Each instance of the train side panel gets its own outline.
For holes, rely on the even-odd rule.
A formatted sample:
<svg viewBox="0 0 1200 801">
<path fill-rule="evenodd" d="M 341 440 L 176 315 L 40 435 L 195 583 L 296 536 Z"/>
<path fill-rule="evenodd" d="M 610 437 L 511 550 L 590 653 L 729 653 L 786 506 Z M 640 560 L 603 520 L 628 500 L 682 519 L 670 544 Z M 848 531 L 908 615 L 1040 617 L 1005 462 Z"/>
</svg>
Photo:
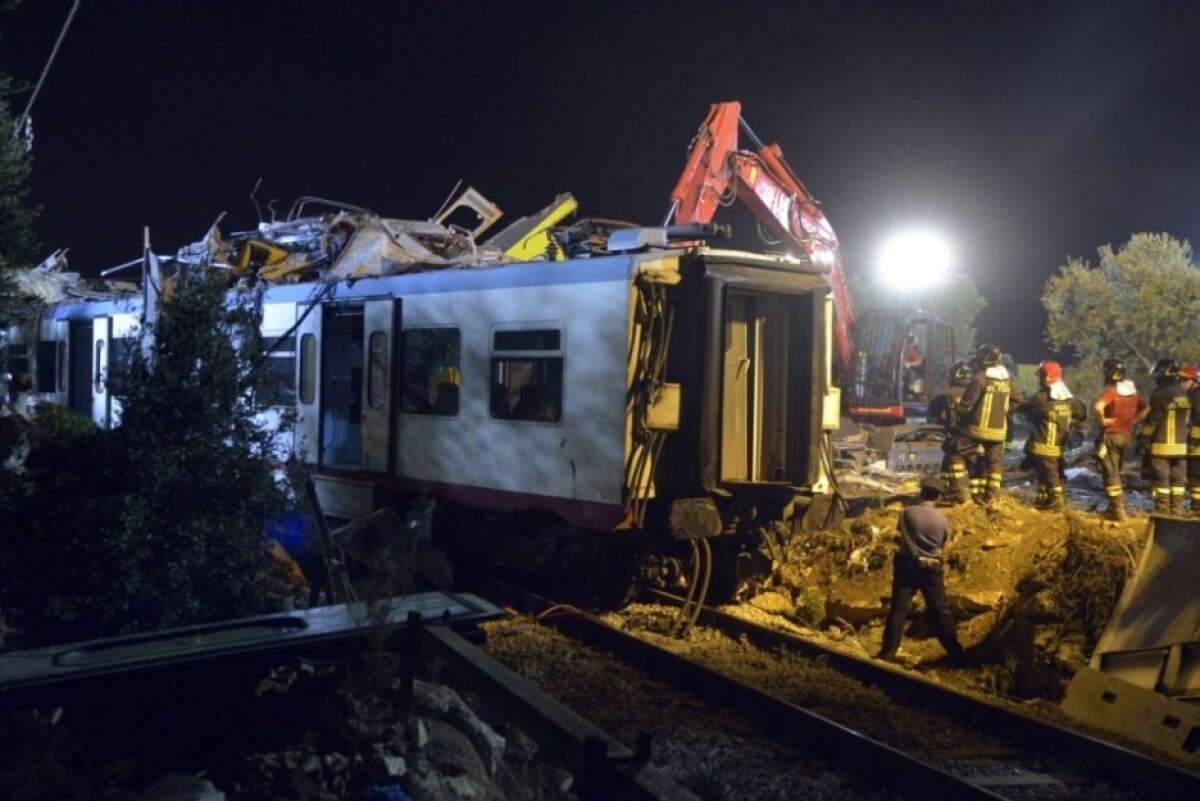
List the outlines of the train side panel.
<svg viewBox="0 0 1200 801">
<path fill-rule="evenodd" d="M 459 404 L 456 415 L 444 416 L 400 412 L 394 455 L 399 477 L 488 493 L 493 504 L 520 506 L 542 497 L 621 507 L 626 434 L 625 374 L 628 351 L 629 286 L 623 277 L 614 280 L 417 295 L 404 298 L 402 326 L 405 336 L 418 329 L 441 326 L 458 328 L 461 333 Z M 546 410 L 525 412 L 527 397 L 537 388 L 556 393 Z M 552 375 L 544 384 L 534 377 L 517 387 L 511 375 L 518 370 Z"/>
</svg>

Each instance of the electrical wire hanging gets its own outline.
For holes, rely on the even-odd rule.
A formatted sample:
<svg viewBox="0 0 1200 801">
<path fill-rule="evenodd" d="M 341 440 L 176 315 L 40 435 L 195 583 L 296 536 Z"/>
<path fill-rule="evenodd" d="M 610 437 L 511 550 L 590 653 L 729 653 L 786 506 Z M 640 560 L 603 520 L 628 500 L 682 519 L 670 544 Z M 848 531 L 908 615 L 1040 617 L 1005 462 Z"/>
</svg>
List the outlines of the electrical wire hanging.
<svg viewBox="0 0 1200 801">
<path fill-rule="evenodd" d="M 16 139 L 23 127 L 28 128 L 31 119 L 30 114 L 35 101 L 54 61 L 74 17 L 82 0 L 75 0 L 70 10 L 46 64 L 33 90 L 24 110 L 13 122 L 13 138 Z M 27 151 L 31 146 L 32 136 L 31 132 L 27 132 Z"/>
</svg>

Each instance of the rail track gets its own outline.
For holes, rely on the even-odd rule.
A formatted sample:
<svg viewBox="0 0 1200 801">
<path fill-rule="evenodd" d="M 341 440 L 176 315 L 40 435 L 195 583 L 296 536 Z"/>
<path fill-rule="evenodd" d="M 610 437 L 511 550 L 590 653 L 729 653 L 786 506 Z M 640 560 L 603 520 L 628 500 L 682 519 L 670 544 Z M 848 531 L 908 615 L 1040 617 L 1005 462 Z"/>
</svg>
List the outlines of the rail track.
<svg viewBox="0 0 1200 801">
<path fill-rule="evenodd" d="M 610 653 L 699 698 L 734 709 L 770 736 L 785 739 L 804 751 L 830 761 L 839 771 L 861 774 L 877 786 L 899 789 L 907 796 L 965 799 L 1144 799 L 1200 797 L 1200 776 L 1115 744 L 968 695 L 880 663 L 855 657 L 704 607 L 697 618 L 699 644 L 677 641 L 651 630 L 629 631 L 577 610 L 544 618 L 564 635 Z M 867 700 L 840 701 L 829 707 L 822 682 L 858 684 Z M 807 671 L 802 682 L 780 680 L 798 660 L 843 677 L 837 682 Z M 656 593 L 647 599 L 661 606 L 664 621 L 673 618 L 682 599 Z M 739 651 L 733 658 L 712 656 L 723 647 Z M 530 599 L 531 611 L 546 610 L 548 602 Z"/>
</svg>

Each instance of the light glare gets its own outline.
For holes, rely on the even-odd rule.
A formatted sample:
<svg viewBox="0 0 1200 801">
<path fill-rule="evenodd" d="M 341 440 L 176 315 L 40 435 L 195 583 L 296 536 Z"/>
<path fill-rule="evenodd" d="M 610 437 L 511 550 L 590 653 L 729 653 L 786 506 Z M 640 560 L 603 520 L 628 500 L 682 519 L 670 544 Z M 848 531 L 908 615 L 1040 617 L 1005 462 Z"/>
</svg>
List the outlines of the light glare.
<svg viewBox="0 0 1200 801">
<path fill-rule="evenodd" d="M 926 287 L 941 281 L 948 271 L 950 264 L 950 253 L 946 242 L 939 236 L 927 231 L 909 231 L 895 236 L 884 246 L 880 261 L 880 276 L 890 285 L 900 289 Z"/>
</svg>

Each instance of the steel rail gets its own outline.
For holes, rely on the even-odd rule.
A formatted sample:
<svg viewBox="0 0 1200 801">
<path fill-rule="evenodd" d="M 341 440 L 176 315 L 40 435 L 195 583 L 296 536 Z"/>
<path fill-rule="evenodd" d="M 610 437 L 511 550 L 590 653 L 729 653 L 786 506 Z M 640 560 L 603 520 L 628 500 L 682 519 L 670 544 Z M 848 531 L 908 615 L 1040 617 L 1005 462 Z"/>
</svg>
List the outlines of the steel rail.
<svg viewBox="0 0 1200 801">
<path fill-rule="evenodd" d="M 766 729 L 792 739 L 814 754 L 838 764 L 860 775 L 865 773 L 908 788 L 920 797 L 929 794 L 947 798 L 1000 801 L 1004 798 L 964 778 L 953 775 L 919 758 L 901 751 L 827 718 L 789 703 L 610 626 L 581 610 L 542 619 L 543 624 L 553 626 L 567 636 L 616 655 L 624 661 L 644 665 L 668 682 L 710 703 L 719 704 L 762 724 Z M 544 608 L 551 606 L 550 602 L 526 596 L 533 605 Z"/>
<path fill-rule="evenodd" d="M 442 665 L 459 681 L 471 686 L 493 704 L 577 778 L 577 785 L 572 789 L 585 801 L 618 798 L 634 801 L 698 801 L 698 797 L 648 763 L 649 743 L 644 743 L 635 751 L 627 747 L 516 673 L 447 628 L 430 626 L 422 628 L 423 642 L 442 659 Z"/>
<path fill-rule="evenodd" d="M 1009 707 L 1001 706 L 876 661 L 856 657 L 787 632 L 769 628 L 706 606 L 701 609 L 699 621 L 735 637 L 744 637 L 761 647 L 787 649 L 807 656 L 824 658 L 837 669 L 894 695 L 906 698 L 959 720 L 970 719 L 993 731 L 1021 742 L 1037 742 L 1044 752 L 1085 763 L 1099 770 L 1103 776 L 1150 787 L 1180 799 L 1200 799 L 1200 775 L 1158 760 L 1144 754 L 1085 733 L 1048 722 Z M 679 607 L 685 600 L 670 593 L 647 589 L 642 600 Z"/>
</svg>

